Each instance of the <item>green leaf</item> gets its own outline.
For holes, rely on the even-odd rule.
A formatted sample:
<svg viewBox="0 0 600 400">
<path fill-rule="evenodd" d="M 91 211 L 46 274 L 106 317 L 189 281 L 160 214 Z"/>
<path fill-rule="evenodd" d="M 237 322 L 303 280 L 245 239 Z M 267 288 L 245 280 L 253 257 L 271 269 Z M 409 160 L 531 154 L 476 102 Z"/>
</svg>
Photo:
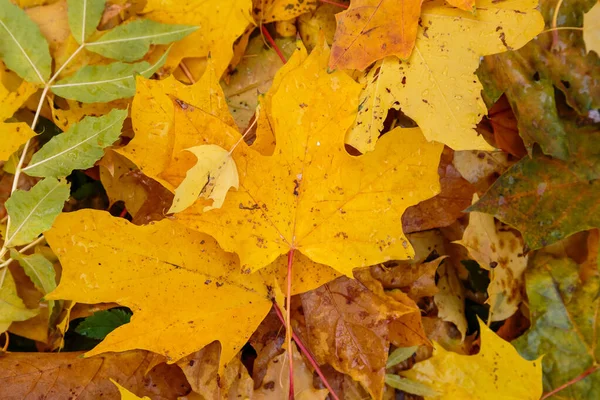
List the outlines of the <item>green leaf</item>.
<svg viewBox="0 0 600 400">
<path fill-rule="evenodd" d="M 72 35 L 76 40 L 80 44 L 84 43 L 95 31 L 101 19 L 105 6 L 105 0 L 68 0 L 68 19 L 69 25 Z"/>
<path fill-rule="evenodd" d="M 116 59 L 121 61 L 130 62 L 138 60 L 144 56 L 148 51 L 151 44 L 167 44 L 181 39 L 199 28 L 195 26 L 164 24 L 149 20 L 135 20 L 135 21 L 119 26 L 106 33 L 98 40 L 86 45 L 86 49 L 97 53 L 109 58 Z"/>
<path fill-rule="evenodd" d="M 582 173 L 576 173 L 579 168 L 539 154 L 534 154 L 533 158 L 526 157 L 512 167 L 501 176 L 496 181 L 480 200 L 467 210 L 491 214 L 503 222 L 519 230 L 530 249 L 538 249 L 553 243 L 577 232 L 600 226 L 600 213 L 598 209 L 600 205 L 600 180 L 588 180 L 581 177 Z"/>
<path fill-rule="evenodd" d="M 418 348 L 418 346 L 413 346 L 411 347 L 406 347 L 398 348 L 392 352 L 392 353 L 388 358 L 387 365 L 386 363 L 386 368 L 389 368 L 398 364 L 404 361 L 413 355 Z"/>
<path fill-rule="evenodd" d="M 57 287 L 54 265 L 41 254 L 23 255 L 15 250 L 11 250 L 11 258 L 19 262 L 19 263 L 38 290 L 44 294 L 50 293 L 52 291 Z"/>
<path fill-rule="evenodd" d="M 558 258 L 550 254 L 536 253 L 525 273 L 526 286 L 532 323 L 531 328 L 522 336 L 512 343 L 524 357 L 531 360 L 543 355 L 544 391 L 548 392 L 563 385 L 567 384 L 554 398 L 567 399 L 593 399 L 600 398 L 600 372 L 597 371 L 600 358 L 600 342 L 598 332 L 600 301 L 598 295 L 600 288 L 600 278 L 596 276 L 589 277 L 584 283 L 580 280 L 579 265 L 568 258 Z M 566 383 L 581 377 L 584 378 L 571 384 Z M 595 369 L 596 371 L 585 377 L 583 375 Z"/>
<path fill-rule="evenodd" d="M 95 339 L 102 340 L 111 332 L 120 326 L 130 322 L 131 313 L 118 309 L 112 309 L 97 312 L 80 323 L 75 330 L 79 334 Z"/>
<path fill-rule="evenodd" d="M 38 314 L 39 309 L 28 309 L 25 305 L 22 300 L 17 294 L 15 282 L 7 266 L 0 271 L 0 332 L 5 332 L 13 321 L 23 321 L 33 317 Z"/>
<path fill-rule="evenodd" d="M 385 383 L 390 386 L 401 391 L 419 396 L 427 396 L 438 397 L 439 393 L 427 386 L 419 382 L 414 381 L 410 379 L 401 377 L 397 375 L 389 374 L 385 374 Z"/>
<path fill-rule="evenodd" d="M 46 178 L 38 183 L 28 191 L 16 190 L 6 202 L 5 206 L 10 217 L 10 226 L 6 235 L 5 247 L 11 247 L 28 244 L 51 227 L 55 219 L 62 211 L 64 203 L 69 197 L 69 184 L 63 181 L 59 181 L 54 178 Z"/>
<path fill-rule="evenodd" d="M 26 14 L 22 9 L 15 5 L 9 0 L 0 0 L 0 55 L 7 67 L 29 82 L 43 84 L 50 78 L 52 61 L 48 45 L 39 28 Z"/>
<path fill-rule="evenodd" d="M 152 66 L 146 61 L 133 64 L 127 64 L 119 62 L 101 66 L 87 66 L 82 68 L 72 76 L 64 79 L 52 86 L 51 90 L 56 94 L 64 98 L 80 101 L 86 103 L 103 102 L 107 102 L 118 99 L 132 97 L 135 93 L 135 76 L 139 74 L 147 78 L 162 66 L 166 60 L 167 52 Z"/>
<path fill-rule="evenodd" d="M 30 176 L 41 177 L 63 177 L 69 175 L 74 169 L 86 169 L 91 167 L 104 155 L 104 148 L 114 143 L 120 135 L 123 123 L 128 114 L 127 110 L 114 109 L 109 114 L 99 117 L 86 117 L 80 122 L 71 126 L 69 130 L 53 138 L 34 154 L 28 166 L 22 170 Z"/>
</svg>

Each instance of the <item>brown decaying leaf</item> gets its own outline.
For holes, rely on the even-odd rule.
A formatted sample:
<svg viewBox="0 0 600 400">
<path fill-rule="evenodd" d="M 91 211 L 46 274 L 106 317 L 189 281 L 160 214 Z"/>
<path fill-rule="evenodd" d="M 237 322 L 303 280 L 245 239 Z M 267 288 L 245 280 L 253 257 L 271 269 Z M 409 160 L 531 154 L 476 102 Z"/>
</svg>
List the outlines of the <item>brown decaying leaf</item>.
<svg viewBox="0 0 600 400">
<path fill-rule="evenodd" d="M 438 173 L 440 177 L 441 192 L 433 198 L 423 201 L 418 204 L 407 209 L 402 217 L 403 231 L 409 233 L 447 226 L 454 222 L 458 218 L 464 215 L 463 210 L 470 206 L 473 193 L 475 193 L 475 187 L 462 177 L 452 164 L 455 152 L 446 146 L 443 151 L 438 169 Z"/>
<path fill-rule="evenodd" d="M 79 400 L 95 400 L 101 398 L 111 399 L 118 398 L 117 388 L 110 382 L 110 378 L 140 396 L 148 395 L 154 400 L 168 400 L 188 394 L 191 390 L 181 370 L 176 365 L 159 364 L 146 374 L 146 370 L 153 357 L 151 353 L 144 351 L 130 351 L 122 353 L 112 353 L 84 359 L 81 352 L 53 354 L 49 353 L 8 353 L 0 356 L 0 398 L 8 400 L 27 399 L 60 399 L 75 398 Z"/>
<path fill-rule="evenodd" d="M 360 382 L 374 399 L 381 399 L 384 385 L 385 366 L 388 354 L 391 323 L 411 314 L 418 310 L 414 304 L 410 307 L 385 294 L 380 283 L 372 278 L 367 270 L 355 271 L 355 275 L 359 280 L 342 277 L 315 290 L 301 295 L 306 325 L 307 342 L 319 364 L 328 363 L 341 372 L 348 374 L 354 379 Z M 419 318 L 419 326 L 403 326 L 410 336 L 422 329 Z M 422 343 L 427 341 L 423 332 Z M 405 296 L 406 303 L 412 301 Z"/>
<path fill-rule="evenodd" d="M 523 141 L 520 136 L 516 118 L 505 95 L 503 95 L 492 107 L 489 111 L 488 115 L 494 134 L 494 139 L 497 147 L 514 156 L 521 158 L 528 154 Z"/>
<path fill-rule="evenodd" d="M 224 367 L 224 371 L 221 376 L 218 375 L 220 352 L 220 344 L 216 341 L 178 361 L 177 364 L 181 369 L 185 375 L 193 391 L 199 394 L 206 399 L 221 399 L 252 398 L 253 386 L 253 381 L 245 367 L 240 360 L 240 354 L 234 358 Z"/>
</svg>

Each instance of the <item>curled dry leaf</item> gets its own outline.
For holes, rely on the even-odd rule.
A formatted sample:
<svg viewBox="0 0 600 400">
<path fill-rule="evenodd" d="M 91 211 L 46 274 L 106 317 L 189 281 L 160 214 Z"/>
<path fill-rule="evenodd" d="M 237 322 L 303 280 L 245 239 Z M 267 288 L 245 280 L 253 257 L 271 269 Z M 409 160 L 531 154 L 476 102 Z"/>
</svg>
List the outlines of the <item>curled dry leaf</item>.
<svg viewBox="0 0 600 400">
<path fill-rule="evenodd" d="M 500 224 L 496 224 L 492 215 L 472 211 L 469 215 L 469 223 L 461 240 L 457 242 L 466 248 L 473 259 L 478 263 L 480 267 L 490 272 L 491 281 L 488 290 L 489 297 L 487 302 L 490 306 L 489 317 L 493 321 L 505 320 L 516 312 L 521 300 L 521 294 L 522 276 L 527 266 L 528 257 L 525 253 L 524 245 L 521 237 L 516 234 L 513 230 L 504 228 Z M 478 201 L 477 195 L 474 195 L 474 201 Z"/>
<path fill-rule="evenodd" d="M 393 323 L 419 310 L 416 305 L 408 306 L 385 294 L 380 283 L 371 278 L 367 272 L 357 275 L 360 281 L 342 277 L 315 290 L 302 294 L 302 299 L 308 342 L 317 362 L 321 364 L 328 363 L 339 371 L 349 375 L 363 385 L 375 399 L 381 399 L 384 383 L 385 368 L 390 343 L 388 339 Z M 407 335 L 413 336 L 414 332 L 422 332 L 420 324 L 413 326 L 403 325 Z M 421 343 L 428 341 L 422 333 Z"/>
<path fill-rule="evenodd" d="M 463 211 L 471 204 L 472 195 L 475 191 L 475 187 L 462 177 L 452 164 L 455 153 L 446 147 L 442 154 L 438 170 L 440 180 L 441 192 L 435 196 L 407 209 L 402 218 L 403 231 L 407 233 L 425 230 L 447 226 L 451 224 L 457 219 L 464 215 Z"/>
<path fill-rule="evenodd" d="M 423 297 L 432 296 L 438 292 L 435 282 L 436 270 L 446 257 L 438 257 L 437 259 L 427 262 L 417 264 L 401 263 L 398 265 L 387 267 L 382 265 L 370 267 L 370 271 L 374 278 L 380 281 L 385 289 L 400 289 L 405 293 L 413 300 L 417 301 Z"/>
<path fill-rule="evenodd" d="M 0 397 L 8 399 L 47 398 L 63 399 L 74 396 L 79 399 L 88 400 L 102 398 L 118 398 L 118 391 L 110 379 L 118 382 L 126 388 L 140 395 L 147 395 L 156 400 L 166 400 L 189 394 L 190 388 L 178 366 L 160 364 L 146 374 L 147 369 L 153 357 L 151 353 L 144 351 L 131 351 L 122 353 L 115 353 L 89 358 L 81 358 L 82 352 L 62 353 L 8 353 L 0 356 Z"/>
<path fill-rule="evenodd" d="M 282 399 L 287 398 L 289 391 L 289 364 L 287 359 L 288 353 L 284 352 L 273 358 L 269 363 L 261 385 L 256 389 L 252 395 L 252 400 L 261 400 Z M 329 393 L 327 389 L 318 389 L 313 386 L 313 374 L 307 365 L 294 344 L 293 345 L 293 381 L 295 398 L 299 400 L 325 400 Z"/>
</svg>

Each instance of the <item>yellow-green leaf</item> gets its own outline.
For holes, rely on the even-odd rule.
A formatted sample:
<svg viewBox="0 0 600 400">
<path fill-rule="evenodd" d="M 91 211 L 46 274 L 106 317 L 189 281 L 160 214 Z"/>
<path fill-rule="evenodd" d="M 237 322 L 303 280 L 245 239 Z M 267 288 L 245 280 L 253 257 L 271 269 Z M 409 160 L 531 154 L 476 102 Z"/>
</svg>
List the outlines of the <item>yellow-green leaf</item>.
<svg viewBox="0 0 600 400">
<path fill-rule="evenodd" d="M 416 364 L 408 371 L 401 372 L 402 376 L 421 383 L 439 394 L 423 396 L 426 400 L 433 399 L 448 399 L 459 400 L 488 399 L 492 394 L 494 399 L 519 400 L 539 400 L 542 394 L 542 360 L 528 361 L 522 358 L 511 344 L 502 339 L 480 321 L 481 347 L 478 354 L 470 356 L 461 355 L 446 350 L 440 345 L 434 342 L 434 352 L 431 358 Z"/>
<path fill-rule="evenodd" d="M 70 29 L 73 36 L 79 44 L 83 43 L 95 32 L 104 11 L 106 0 L 68 0 L 68 20 Z"/>
<path fill-rule="evenodd" d="M 0 269 L 0 332 L 4 332 L 8 329 L 12 322 L 19 321 L 24 321 L 37 315 L 40 309 L 28 309 L 23 302 L 23 300 L 18 296 L 14 279 L 7 267 L 2 268 L 4 269 Z"/>
</svg>

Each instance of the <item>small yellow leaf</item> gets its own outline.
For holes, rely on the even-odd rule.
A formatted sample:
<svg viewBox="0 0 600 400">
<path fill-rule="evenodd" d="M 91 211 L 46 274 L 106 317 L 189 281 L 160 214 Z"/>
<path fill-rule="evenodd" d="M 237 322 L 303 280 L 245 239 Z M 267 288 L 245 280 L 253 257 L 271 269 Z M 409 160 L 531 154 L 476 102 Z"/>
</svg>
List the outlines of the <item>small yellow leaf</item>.
<svg viewBox="0 0 600 400">
<path fill-rule="evenodd" d="M 542 394 L 542 364 L 541 359 L 530 361 L 523 359 L 512 345 L 499 337 L 484 324 L 480 320 L 481 348 L 478 354 L 470 356 L 461 355 L 445 350 L 442 346 L 435 342 L 433 357 L 422 362 L 417 363 L 410 370 L 400 373 L 405 377 L 419 382 L 435 390 L 440 395 L 436 396 L 425 396 L 425 400 L 436 399 L 471 400 L 475 399 L 538 400 Z"/>
<path fill-rule="evenodd" d="M 111 378 L 110 380 L 118 389 L 121 396 L 121 400 L 150 400 L 150 398 L 146 396 L 142 398 L 139 397 L 132 393 L 128 390 L 119 384 L 114 380 Z"/>
<path fill-rule="evenodd" d="M 0 136 L 2 143 L 0 146 L 0 161 L 5 161 L 9 159 L 12 154 L 16 151 L 31 138 L 35 136 L 35 132 L 25 123 L 21 122 L 13 123 L 4 123 L 0 122 Z"/>
<path fill-rule="evenodd" d="M 30 96 L 37 91 L 37 87 L 34 85 L 25 81 L 21 81 L 16 74 L 3 70 L 5 69 L 4 65 L 0 63 L 1 70 L 0 75 L 0 123 L 13 116 L 14 113 L 26 103 Z"/>
<path fill-rule="evenodd" d="M 219 146 L 215 145 L 203 145 L 187 149 L 187 150 L 195 155 L 198 160 L 195 166 L 188 171 L 184 180 L 176 190 L 173 204 L 167 213 L 175 213 L 183 211 L 190 206 L 200 197 L 213 200 L 212 205 L 208 205 L 203 208 L 203 213 L 214 208 L 220 208 L 224 202 L 228 191 L 232 187 L 238 190 L 239 184 L 239 178 L 237 168 L 235 162 L 231 157 L 230 151 L 226 150 Z"/>
<path fill-rule="evenodd" d="M 454 323 L 461 335 L 461 337 L 464 341 L 468 327 L 465 312 L 464 289 L 453 265 L 449 263 L 444 263 L 438 269 L 439 278 L 437 285 L 439 291 L 434 296 L 434 300 L 438 310 L 438 315 L 442 320 Z"/>
<path fill-rule="evenodd" d="M 585 45 L 587 51 L 594 51 L 600 56 L 600 2 L 598 2 L 584 15 L 583 30 L 583 34 Z"/>
<path fill-rule="evenodd" d="M 507 319 L 516 312 L 521 301 L 522 274 L 527 266 L 528 257 L 525 253 L 522 237 L 516 235 L 514 231 L 508 229 L 500 230 L 501 226 L 496 225 L 493 215 L 473 211 L 469 215 L 469 223 L 463 235 L 462 240 L 454 242 L 460 244 L 468 250 L 471 257 L 484 269 L 490 271 L 491 282 L 488 288 L 489 297 L 487 301 L 490 306 L 490 317 L 492 321 L 501 321 Z M 476 193 L 473 198 L 473 204 L 479 199 Z"/>
</svg>

